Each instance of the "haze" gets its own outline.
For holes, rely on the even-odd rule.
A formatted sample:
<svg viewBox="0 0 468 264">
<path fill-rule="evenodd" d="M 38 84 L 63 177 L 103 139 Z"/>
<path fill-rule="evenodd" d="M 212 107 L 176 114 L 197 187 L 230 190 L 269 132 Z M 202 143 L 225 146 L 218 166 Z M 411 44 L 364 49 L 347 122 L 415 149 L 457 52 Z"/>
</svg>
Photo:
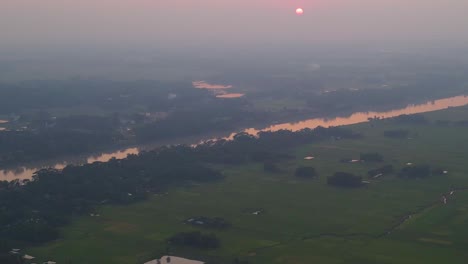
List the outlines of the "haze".
<svg viewBox="0 0 468 264">
<path fill-rule="evenodd" d="M 88 50 L 133 50 L 138 49 L 151 50 L 166 49 L 172 51 L 191 48 L 194 53 L 201 50 L 247 49 L 251 50 L 280 49 L 325 45 L 344 46 L 357 45 L 376 46 L 387 48 L 422 45 L 426 47 L 461 46 L 468 42 L 468 34 L 461 34 L 459 29 L 468 23 L 466 16 L 468 2 L 463 0 L 429 1 L 415 0 L 410 1 L 396 0 L 322 0 L 312 1 L 298 0 L 290 1 L 268 0 L 232 1 L 200 0 L 196 1 L 186 0 L 84 0 L 80 1 L 62 0 L 31 1 L 27 0 L 5 0 L 0 3 L 0 33 L 2 41 L 1 48 L 2 52 L 20 49 L 28 51 L 55 50 L 64 50 L 71 51 L 77 48 Z M 295 8 L 300 6 L 305 9 L 306 15 L 299 17 L 294 15 Z"/>
<path fill-rule="evenodd" d="M 137 264 L 201 264 L 205 263 L 260 264 L 322 263 L 468 264 L 468 221 L 468 0 L 0 0 L 0 264 L 62 263 Z"/>
</svg>

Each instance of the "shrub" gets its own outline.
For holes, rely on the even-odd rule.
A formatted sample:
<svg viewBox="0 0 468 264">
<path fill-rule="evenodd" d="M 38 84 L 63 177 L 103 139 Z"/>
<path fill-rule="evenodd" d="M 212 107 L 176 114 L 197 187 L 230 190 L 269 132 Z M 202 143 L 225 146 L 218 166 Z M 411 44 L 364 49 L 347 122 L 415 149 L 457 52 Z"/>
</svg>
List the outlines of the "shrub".
<svg viewBox="0 0 468 264">
<path fill-rule="evenodd" d="M 312 167 L 298 167 L 295 172 L 295 176 L 303 178 L 309 178 L 317 176 L 317 174 L 314 168 Z"/>
<path fill-rule="evenodd" d="M 354 175 L 350 173 L 342 172 L 336 172 L 333 176 L 329 176 L 327 179 L 327 184 L 339 187 L 349 187 L 353 188 L 354 187 L 358 187 L 362 186 L 362 177 L 360 176 Z"/>
</svg>

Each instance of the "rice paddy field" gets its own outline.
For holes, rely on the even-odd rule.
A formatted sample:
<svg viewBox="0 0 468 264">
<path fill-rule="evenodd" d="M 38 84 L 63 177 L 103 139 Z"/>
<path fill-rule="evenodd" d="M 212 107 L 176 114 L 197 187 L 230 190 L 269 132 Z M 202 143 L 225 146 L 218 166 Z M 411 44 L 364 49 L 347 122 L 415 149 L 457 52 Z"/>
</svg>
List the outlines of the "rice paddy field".
<svg viewBox="0 0 468 264">
<path fill-rule="evenodd" d="M 76 218 L 73 223 L 62 230 L 62 238 L 41 247 L 26 249 L 25 253 L 36 257 L 35 262 L 52 260 L 62 263 L 141 263 L 164 255 L 168 249 L 165 240 L 177 232 L 198 230 L 207 233 L 214 233 L 221 239 L 221 248 L 214 250 L 172 249 L 169 254 L 203 260 L 210 259 L 214 263 L 233 263 L 234 258 L 261 264 L 353 263 L 357 264 L 376 263 L 391 264 L 468 263 L 468 191 L 460 190 L 468 186 L 468 127 L 435 125 L 436 120 L 468 120 L 468 107 L 462 107 L 424 114 L 432 123 L 420 125 L 398 124 L 389 120 L 350 126 L 354 131 L 363 133 L 363 139 L 326 141 L 289 150 L 297 158 L 279 163 L 282 173 L 264 173 L 263 164 L 250 164 L 242 166 L 221 168 L 226 176 L 225 180 L 215 183 L 172 189 L 165 194 L 153 195 L 148 201 L 127 206 L 104 206 L 96 212 L 100 216 L 84 216 Z M 375 179 L 367 177 L 367 171 L 391 163 L 397 171 L 409 163 L 429 165 L 446 170 L 448 174 L 434 175 L 425 179 L 402 179 L 393 174 L 387 174 Z M 338 171 L 350 172 L 361 175 L 370 183 L 361 188 L 347 189 L 333 187 L 326 184 L 326 177 Z M 230 222 L 232 227 L 220 231 L 186 225 L 183 220 L 196 216 L 221 217 Z M 357 159 L 362 152 L 378 152 L 384 156 L 385 161 L 381 163 L 342 163 L 340 158 Z M 294 170 L 299 166 L 313 166 L 320 176 L 313 179 L 300 179 L 294 176 Z M 410 138 L 394 139 L 383 137 L 384 130 L 405 129 L 410 131 Z M 447 204 L 442 203 L 441 195 L 447 195 Z M 307 156 L 314 156 L 313 160 L 303 160 Z"/>
</svg>

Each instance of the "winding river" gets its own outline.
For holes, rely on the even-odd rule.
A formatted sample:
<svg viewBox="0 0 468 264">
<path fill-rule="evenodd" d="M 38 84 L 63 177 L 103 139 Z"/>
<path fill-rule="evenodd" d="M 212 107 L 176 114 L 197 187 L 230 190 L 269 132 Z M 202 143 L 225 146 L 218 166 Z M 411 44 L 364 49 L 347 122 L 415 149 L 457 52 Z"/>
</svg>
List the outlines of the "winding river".
<svg viewBox="0 0 468 264">
<path fill-rule="evenodd" d="M 403 108 L 382 112 L 356 112 L 346 117 L 326 118 L 314 118 L 292 123 L 275 124 L 261 129 L 253 128 L 244 129 L 243 132 L 255 135 L 261 131 L 276 131 L 286 129 L 286 130 L 297 131 L 306 128 L 314 128 L 320 126 L 325 127 L 336 126 L 340 126 L 367 122 L 369 118 L 379 117 L 384 118 L 388 118 L 398 116 L 404 114 L 411 114 L 422 113 L 440 110 L 452 107 L 456 107 L 468 105 L 468 96 L 457 96 L 448 98 L 431 101 L 422 104 L 414 105 L 409 105 Z M 31 179 L 35 171 L 42 168 L 49 167 L 60 169 L 64 167 L 68 164 L 75 164 L 92 163 L 98 161 L 105 162 L 113 158 L 120 159 L 124 158 L 130 154 L 137 154 L 142 150 L 146 150 L 157 147 L 159 145 L 144 145 L 146 146 L 128 148 L 112 152 L 84 157 L 80 159 L 72 159 L 62 162 L 51 162 L 47 164 L 43 164 L 27 167 L 20 167 L 9 170 L 0 170 L 0 180 L 5 180 L 10 181 L 16 179 Z M 232 132 L 224 135 L 220 135 L 214 138 L 221 138 L 232 139 L 236 133 Z M 200 142 L 200 138 L 186 139 L 185 140 L 192 140 L 191 143 L 196 142 Z M 181 142 L 167 142 L 167 144 L 183 143 Z M 212 136 L 205 136 L 205 139 L 213 139 Z"/>
</svg>

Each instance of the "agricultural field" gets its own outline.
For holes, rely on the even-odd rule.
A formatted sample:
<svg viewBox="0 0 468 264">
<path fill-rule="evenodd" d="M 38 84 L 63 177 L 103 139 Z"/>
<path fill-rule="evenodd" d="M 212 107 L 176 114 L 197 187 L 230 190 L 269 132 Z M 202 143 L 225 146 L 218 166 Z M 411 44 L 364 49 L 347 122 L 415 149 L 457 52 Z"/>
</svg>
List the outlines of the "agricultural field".
<svg viewBox="0 0 468 264">
<path fill-rule="evenodd" d="M 350 126 L 354 131 L 362 133 L 362 139 L 330 140 L 289 150 L 296 158 L 278 163 L 280 171 L 276 173 L 265 172 L 263 164 L 253 163 L 242 166 L 228 166 L 221 168 L 226 178 L 220 182 L 169 189 L 167 193 L 155 194 L 148 201 L 126 206 L 103 206 L 91 216 L 77 217 L 72 224 L 62 229 L 62 238 L 41 247 L 26 249 L 26 253 L 36 257 L 36 263 L 51 259 L 61 263 L 142 263 L 168 253 L 216 263 L 235 263 L 234 259 L 262 264 L 332 263 L 386 263 L 391 264 L 465 263 L 468 258 L 468 198 L 468 178 L 468 126 L 442 125 L 437 120 L 463 121 L 467 119 L 468 107 L 461 107 L 425 114 L 431 123 L 415 125 L 384 120 Z M 187 231 L 200 231 L 204 233 L 215 233 L 221 242 L 221 248 L 214 250 L 200 250 L 168 246 L 165 240 L 175 234 Z M 327 184 L 327 177 L 338 171 L 348 172 L 362 176 L 367 183 L 358 188 L 337 188 Z M 407 179 L 396 176 L 402 167 L 424 164 L 444 170 L 445 174 L 435 175 L 422 179 Z M 199 216 L 223 218 L 230 222 L 231 227 L 220 230 L 188 225 L 185 220 Z M 377 152 L 385 158 L 380 163 L 366 162 L 344 163 L 341 159 L 359 159 L 361 153 Z M 318 174 L 317 178 L 305 179 L 294 176 L 295 169 L 301 166 L 313 166 Z M 392 164 L 396 172 L 375 178 L 367 175 L 368 170 Z M 384 137 L 384 132 L 389 130 L 409 130 L 409 136 L 399 139 Z M 315 159 L 305 160 L 306 155 Z"/>
</svg>

